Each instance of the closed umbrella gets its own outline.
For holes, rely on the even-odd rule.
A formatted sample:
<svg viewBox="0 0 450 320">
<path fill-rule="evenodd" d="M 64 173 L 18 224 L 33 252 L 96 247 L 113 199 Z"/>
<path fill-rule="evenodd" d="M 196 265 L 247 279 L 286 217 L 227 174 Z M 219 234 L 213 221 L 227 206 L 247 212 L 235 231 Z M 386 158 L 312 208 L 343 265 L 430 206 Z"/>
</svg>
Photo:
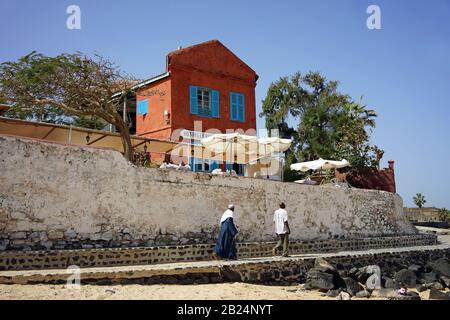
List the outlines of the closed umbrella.
<svg viewBox="0 0 450 320">
<path fill-rule="evenodd" d="M 344 159 L 340 161 L 326 160 L 320 158 L 320 159 L 312 161 L 297 163 L 293 164 L 289 167 L 293 170 L 305 172 L 311 170 L 323 170 L 341 168 L 346 167 L 350 165 L 348 161 Z"/>
</svg>

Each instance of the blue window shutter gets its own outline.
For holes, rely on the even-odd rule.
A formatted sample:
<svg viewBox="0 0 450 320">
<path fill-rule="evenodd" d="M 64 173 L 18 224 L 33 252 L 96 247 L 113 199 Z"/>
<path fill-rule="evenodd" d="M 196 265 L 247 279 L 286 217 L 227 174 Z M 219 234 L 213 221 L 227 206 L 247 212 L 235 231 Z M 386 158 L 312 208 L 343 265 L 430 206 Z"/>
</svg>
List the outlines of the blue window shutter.
<svg viewBox="0 0 450 320">
<path fill-rule="evenodd" d="M 211 172 L 219 167 L 219 165 L 217 161 L 211 161 L 210 166 L 210 170 Z"/>
<path fill-rule="evenodd" d="M 238 117 L 237 117 L 239 121 L 245 122 L 245 106 L 244 95 L 240 94 L 238 96 Z"/>
<path fill-rule="evenodd" d="M 211 116 L 214 118 L 219 118 L 219 92 L 216 90 L 211 90 Z"/>
<path fill-rule="evenodd" d="M 231 93 L 230 96 L 230 119 L 233 120 L 237 120 L 237 97 L 235 93 Z"/>
<path fill-rule="evenodd" d="M 191 160 L 191 169 L 193 172 L 197 172 L 197 165 L 199 162 L 197 158 L 192 157 L 190 158 Z"/>
<path fill-rule="evenodd" d="M 140 115 L 144 115 L 148 113 L 148 99 L 143 99 L 145 100 L 139 100 L 137 103 L 137 113 Z"/>
<path fill-rule="evenodd" d="M 195 86 L 190 86 L 189 90 L 190 92 L 190 113 L 193 114 L 198 114 L 198 102 L 197 91 L 197 87 Z"/>
</svg>

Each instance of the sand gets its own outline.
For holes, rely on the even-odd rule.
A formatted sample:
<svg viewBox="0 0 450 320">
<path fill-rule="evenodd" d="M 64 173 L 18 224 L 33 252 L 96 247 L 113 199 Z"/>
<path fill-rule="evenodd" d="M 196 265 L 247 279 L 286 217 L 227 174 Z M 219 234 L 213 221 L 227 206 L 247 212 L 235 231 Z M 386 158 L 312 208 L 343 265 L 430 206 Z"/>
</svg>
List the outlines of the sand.
<svg viewBox="0 0 450 320">
<path fill-rule="evenodd" d="M 128 300 L 132 299 L 143 300 L 184 300 L 188 299 L 201 300 L 314 300 L 318 300 L 335 299 L 327 297 L 322 293 L 317 291 L 308 291 L 302 290 L 300 285 L 290 286 L 270 286 L 240 283 L 223 283 L 221 284 L 189 285 L 127 285 L 107 286 L 83 285 L 78 289 L 73 288 L 62 285 L 0 285 L 0 300 L 46 300 L 50 299 L 71 300 L 77 299 L 84 300 Z M 420 294 L 423 299 L 428 298 L 428 290 Z M 370 300 L 381 299 L 372 297 Z"/>
</svg>

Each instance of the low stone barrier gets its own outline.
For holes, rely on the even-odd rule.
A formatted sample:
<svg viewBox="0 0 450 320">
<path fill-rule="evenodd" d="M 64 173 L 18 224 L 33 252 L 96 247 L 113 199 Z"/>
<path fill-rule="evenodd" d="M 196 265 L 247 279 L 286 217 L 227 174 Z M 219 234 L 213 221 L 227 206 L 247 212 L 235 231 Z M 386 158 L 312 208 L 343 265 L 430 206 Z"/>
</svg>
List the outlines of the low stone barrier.
<svg viewBox="0 0 450 320">
<path fill-rule="evenodd" d="M 317 258 L 323 258 L 339 271 L 344 271 L 369 265 L 378 265 L 382 274 L 390 274 L 413 264 L 425 265 L 429 262 L 442 258 L 450 259 L 450 248 L 447 244 L 441 245 L 411 248 L 375 249 L 371 251 L 364 251 L 316 254 L 309 256 L 296 256 L 287 258 L 277 257 L 269 257 L 258 259 L 247 259 L 235 261 L 214 261 L 143 266 L 134 266 L 103 268 L 89 268 L 80 270 L 80 279 L 82 284 L 108 285 L 119 284 L 198 284 L 228 282 L 245 282 L 283 285 L 304 283 L 307 273 L 314 265 Z M 68 277 L 67 269 L 57 270 L 9 271 L 0 271 L 0 284 L 66 284 Z"/>
<path fill-rule="evenodd" d="M 103 267 L 168 263 L 211 260 L 214 246 L 213 244 L 193 245 L 125 248 L 86 249 L 76 250 L 23 251 L 6 251 L 0 252 L 0 270 L 62 269 L 75 264 L 81 268 L 92 267 Z M 433 245 L 437 243 L 437 236 L 429 234 L 417 234 L 419 235 L 382 237 L 340 240 L 294 241 L 290 243 L 290 254 L 320 253 L 388 248 Z M 265 242 L 255 243 L 237 243 L 238 258 L 268 257 L 272 255 L 272 249 L 276 243 L 272 242 Z"/>
</svg>

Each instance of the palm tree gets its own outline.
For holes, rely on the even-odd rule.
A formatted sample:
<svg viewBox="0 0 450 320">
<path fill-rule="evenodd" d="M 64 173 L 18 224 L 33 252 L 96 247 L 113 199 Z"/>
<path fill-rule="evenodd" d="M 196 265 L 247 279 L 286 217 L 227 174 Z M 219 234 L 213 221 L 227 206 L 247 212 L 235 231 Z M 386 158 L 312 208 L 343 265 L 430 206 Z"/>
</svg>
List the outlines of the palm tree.
<svg viewBox="0 0 450 320">
<path fill-rule="evenodd" d="M 358 119 L 366 126 L 373 128 L 376 126 L 375 118 L 377 117 L 377 113 L 373 110 L 372 109 L 368 109 L 365 107 L 367 106 L 362 103 L 362 97 L 358 100 L 360 101 L 352 102 L 348 103 L 344 105 L 344 109 L 347 114 L 351 117 L 355 119 Z"/>
<path fill-rule="evenodd" d="M 422 193 L 417 193 L 413 198 L 414 203 L 420 208 L 424 207 L 423 206 L 426 202 L 424 195 L 420 194 Z"/>
<path fill-rule="evenodd" d="M 443 222 L 449 221 L 450 219 L 450 211 L 445 208 L 441 208 L 440 210 L 439 208 L 439 220 Z"/>
</svg>

